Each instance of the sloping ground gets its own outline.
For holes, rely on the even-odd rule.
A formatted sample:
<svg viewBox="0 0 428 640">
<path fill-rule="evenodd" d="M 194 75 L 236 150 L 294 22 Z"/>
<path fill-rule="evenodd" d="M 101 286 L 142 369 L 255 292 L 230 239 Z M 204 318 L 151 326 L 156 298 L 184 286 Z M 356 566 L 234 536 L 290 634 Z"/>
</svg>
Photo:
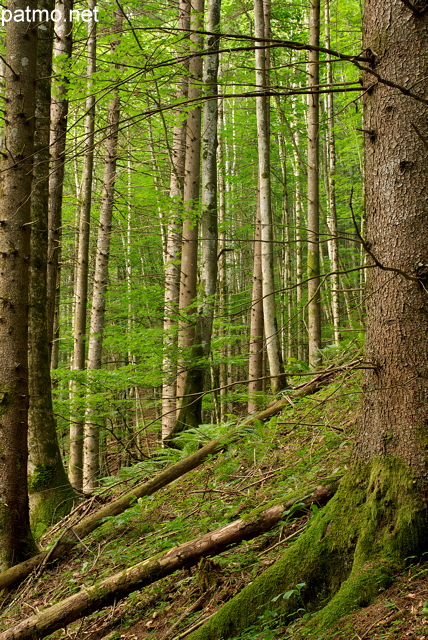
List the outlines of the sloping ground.
<svg viewBox="0 0 428 640">
<path fill-rule="evenodd" d="M 247 428 L 239 441 L 198 469 L 181 478 L 152 496 L 140 499 L 127 512 L 109 519 L 95 532 L 79 544 L 67 558 L 56 565 L 41 569 L 13 592 L 3 595 L 0 631 L 11 629 L 17 622 L 122 569 L 235 520 L 259 512 L 272 504 L 284 502 L 290 497 L 304 498 L 317 488 L 338 479 L 346 467 L 359 405 L 359 371 L 344 373 L 322 391 L 290 404 L 280 415 L 263 424 L 259 423 Z M 178 572 L 130 595 L 125 599 L 51 634 L 51 638 L 74 638 L 79 640 L 128 639 L 179 640 L 201 624 L 242 587 L 275 561 L 304 528 L 312 512 L 296 519 L 291 508 L 275 528 L 252 540 L 230 549 L 214 558 L 201 560 L 198 566 Z M 420 566 L 410 575 L 400 577 L 400 581 L 373 606 L 344 621 L 343 628 L 324 638 L 425 638 L 425 581 Z M 271 612 L 268 617 L 262 617 L 259 624 L 241 634 L 240 639 L 261 638 L 267 640 L 293 638 L 298 629 L 298 621 L 288 626 Z M 176 460 L 180 452 L 165 450 L 157 453 L 150 462 L 121 472 L 128 491 L 131 483 Z M 199 433 L 185 436 L 185 455 L 195 448 L 202 434 L 207 441 L 218 435 L 219 427 L 203 427 Z M 102 490 L 94 501 L 83 504 L 73 517 L 77 519 L 84 510 L 96 509 L 97 503 L 117 497 L 118 486 Z M 399 629 L 398 635 L 381 635 Z M 298 604 L 298 584 L 293 594 Z M 297 605 L 296 615 L 306 615 Z M 225 425 L 222 430 L 232 429 L 232 425 Z M 114 484 L 118 478 L 105 481 Z"/>
</svg>

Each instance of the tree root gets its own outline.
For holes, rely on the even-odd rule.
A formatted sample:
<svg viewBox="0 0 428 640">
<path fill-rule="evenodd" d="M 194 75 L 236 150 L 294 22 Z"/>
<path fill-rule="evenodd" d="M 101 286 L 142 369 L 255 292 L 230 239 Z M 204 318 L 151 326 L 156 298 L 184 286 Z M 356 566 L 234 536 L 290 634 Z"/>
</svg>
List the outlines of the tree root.
<svg viewBox="0 0 428 640">
<path fill-rule="evenodd" d="M 344 616 L 361 606 L 366 606 L 384 589 L 388 586 L 409 556 L 416 555 L 427 549 L 426 530 L 426 510 L 409 470 L 398 458 L 375 459 L 368 465 L 355 466 L 342 481 L 336 495 L 311 523 L 296 543 L 285 552 L 282 558 L 222 607 L 218 613 L 196 632 L 189 636 L 189 640 L 219 640 L 237 636 L 247 627 L 256 623 L 265 611 L 277 611 L 285 621 L 293 619 L 298 609 L 304 608 L 306 612 L 318 611 L 305 626 L 301 637 L 307 640 L 313 632 L 330 628 Z M 304 587 L 295 587 L 304 582 Z"/>
</svg>

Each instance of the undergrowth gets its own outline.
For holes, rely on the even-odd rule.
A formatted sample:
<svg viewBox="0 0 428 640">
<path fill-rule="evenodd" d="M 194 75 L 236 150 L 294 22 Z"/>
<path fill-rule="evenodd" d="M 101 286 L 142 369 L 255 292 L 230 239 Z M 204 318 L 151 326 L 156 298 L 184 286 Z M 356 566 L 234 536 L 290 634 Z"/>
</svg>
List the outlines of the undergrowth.
<svg viewBox="0 0 428 640">
<path fill-rule="evenodd" d="M 98 494 L 101 501 L 115 497 L 118 489 L 129 488 L 136 479 L 148 478 L 213 438 L 230 436 L 227 449 L 169 486 L 151 496 L 136 500 L 132 507 L 120 515 L 106 519 L 102 526 L 87 538 L 63 561 L 40 572 L 36 579 L 31 576 L 17 591 L 2 596 L 3 609 L 0 628 L 6 630 L 35 611 L 57 602 L 84 586 L 92 585 L 117 571 L 275 503 L 282 503 L 292 495 L 303 498 L 319 486 L 341 477 L 347 464 L 360 395 L 359 373 L 355 371 L 343 374 L 316 394 L 290 404 L 282 413 L 266 423 L 256 422 L 250 426 L 240 426 L 232 421 L 222 425 L 205 425 L 199 430 L 180 434 L 180 449 L 156 449 L 150 458 L 120 472 L 120 477 L 103 479 Z M 231 549 L 212 560 L 211 569 L 201 567 L 181 571 L 132 595 L 103 614 L 94 614 L 67 627 L 67 637 L 91 640 L 103 638 L 132 638 L 132 630 L 137 628 L 139 638 L 179 638 L 182 631 L 213 611 L 276 560 L 287 546 L 297 538 L 312 512 L 296 521 L 291 510 L 273 530 Z M 285 621 L 273 611 L 262 618 L 244 637 L 271 639 Z M 186 614 L 169 637 L 164 634 L 194 602 L 204 598 L 204 593 L 208 594 L 200 607 Z M 298 592 L 280 596 L 296 598 L 296 615 L 305 615 L 306 611 L 299 609 Z M 202 579 L 203 573 L 213 574 L 212 585 Z M 60 639 L 65 634 L 59 630 L 51 636 Z"/>
</svg>

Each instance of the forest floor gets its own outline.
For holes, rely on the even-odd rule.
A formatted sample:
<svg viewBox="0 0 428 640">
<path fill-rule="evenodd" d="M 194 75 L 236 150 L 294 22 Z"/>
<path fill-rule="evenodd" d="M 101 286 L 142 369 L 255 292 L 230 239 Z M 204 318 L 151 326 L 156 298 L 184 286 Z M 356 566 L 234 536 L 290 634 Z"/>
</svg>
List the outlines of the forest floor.
<svg viewBox="0 0 428 640">
<path fill-rule="evenodd" d="M 346 469 L 353 441 L 361 391 L 359 371 L 348 371 L 317 393 L 295 402 L 267 423 L 257 423 L 243 430 L 240 440 L 196 469 L 149 497 L 140 499 L 124 513 L 106 520 L 103 525 L 84 540 L 64 559 L 31 575 L 19 588 L 1 595 L 0 631 L 10 629 L 21 620 L 126 567 L 254 512 L 293 497 L 303 499 L 316 489 L 339 479 Z M 290 508 L 274 528 L 258 537 L 231 548 L 215 557 L 201 560 L 197 567 L 181 570 L 130 595 L 125 599 L 53 633 L 48 637 L 81 640 L 181 640 L 211 616 L 219 607 L 276 560 L 304 529 L 317 506 L 297 519 Z M 370 606 L 360 610 L 343 620 L 337 629 L 307 640 L 349 640 L 392 639 L 421 640 L 428 637 L 428 566 L 409 559 L 408 570 Z M 206 425 L 200 432 L 183 435 L 184 451 L 157 450 L 151 459 L 121 471 L 120 477 L 104 479 L 98 495 L 82 504 L 72 517 L 76 520 L 84 513 L 116 497 L 122 491 L 195 450 L 202 435 L 207 442 L 218 435 L 219 427 Z M 284 619 L 274 610 L 260 617 L 259 623 L 244 631 L 238 640 L 292 640 L 298 632 L 299 626 L 310 614 L 298 605 L 298 588 L 296 584 L 296 613 L 292 620 Z M 58 525 L 45 533 L 39 544 L 44 547 L 58 537 Z M 235 428 L 232 422 L 222 428 L 223 432 Z"/>
</svg>

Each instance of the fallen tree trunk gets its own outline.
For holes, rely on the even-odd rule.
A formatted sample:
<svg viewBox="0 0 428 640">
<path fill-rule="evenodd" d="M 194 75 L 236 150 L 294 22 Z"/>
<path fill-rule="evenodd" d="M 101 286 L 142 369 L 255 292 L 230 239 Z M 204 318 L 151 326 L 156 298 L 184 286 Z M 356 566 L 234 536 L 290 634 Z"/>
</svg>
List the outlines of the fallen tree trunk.
<svg viewBox="0 0 428 640">
<path fill-rule="evenodd" d="M 0 573 L 0 590 L 11 586 L 23 580 L 35 569 L 44 563 L 52 561 L 66 554 L 90 533 L 103 524 L 105 518 L 118 515 L 127 509 L 139 498 L 151 495 L 180 477 L 201 465 L 208 457 L 217 453 L 226 446 L 226 442 L 222 440 L 213 440 L 195 453 L 181 460 L 159 473 L 152 479 L 136 487 L 120 498 L 104 506 L 94 513 L 85 517 L 75 525 L 65 531 L 50 550 L 44 551 L 23 562 Z"/>
<path fill-rule="evenodd" d="M 232 438 L 211 441 L 195 453 L 187 457 L 162 471 L 152 479 L 134 488 L 124 496 L 104 506 L 94 513 L 84 518 L 78 523 L 65 531 L 50 550 L 43 551 L 29 559 L 8 569 L 0 574 L 0 590 L 16 585 L 27 577 L 31 572 L 47 562 L 51 562 L 65 555 L 78 544 L 88 535 L 102 524 L 105 518 L 118 515 L 127 509 L 139 498 L 151 495 L 180 477 L 201 465 L 209 456 L 214 455 L 226 447 L 230 442 Z M 331 370 L 327 370 L 317 375 L 307 383 L 291 391 L 288 396 L 275 402 L 264 410 L 246 419 L 241 425 L 250 425 L 257 420 L 264 421 L 278 414 L 290 403 L 290 399 L 295 400 L 314 393 L 331 381 L 338 372 L 342 372 L 358 365 L 361 361 L 355 361 L 347 365 Z"/>
<path fill-rule="evenodd" d="M 295 498 L 285 503 L 273 506 L 251 519 L 240 519 L 203 536 L 173 548 L 167 552 L 147 559 L 110 577 L 91 587 L 86 588 L 62 601 L 26 619 L 0 634 L 0 640 L 39 640 L 70 623 L 106 606 L 119 601 L 132 592 L 150 584 L 182 568 L 194 566 L 203 557 L 217 555 L 234 545 L 257 536 L 272 528 L 293 505 L 300 503 L 291 516 L 298 517 L 305 513 L 312 504 L 324 506 L 337 490 L 336 486 L 318 488 L 310 497 L 301 500 Z"/>
</svg>

